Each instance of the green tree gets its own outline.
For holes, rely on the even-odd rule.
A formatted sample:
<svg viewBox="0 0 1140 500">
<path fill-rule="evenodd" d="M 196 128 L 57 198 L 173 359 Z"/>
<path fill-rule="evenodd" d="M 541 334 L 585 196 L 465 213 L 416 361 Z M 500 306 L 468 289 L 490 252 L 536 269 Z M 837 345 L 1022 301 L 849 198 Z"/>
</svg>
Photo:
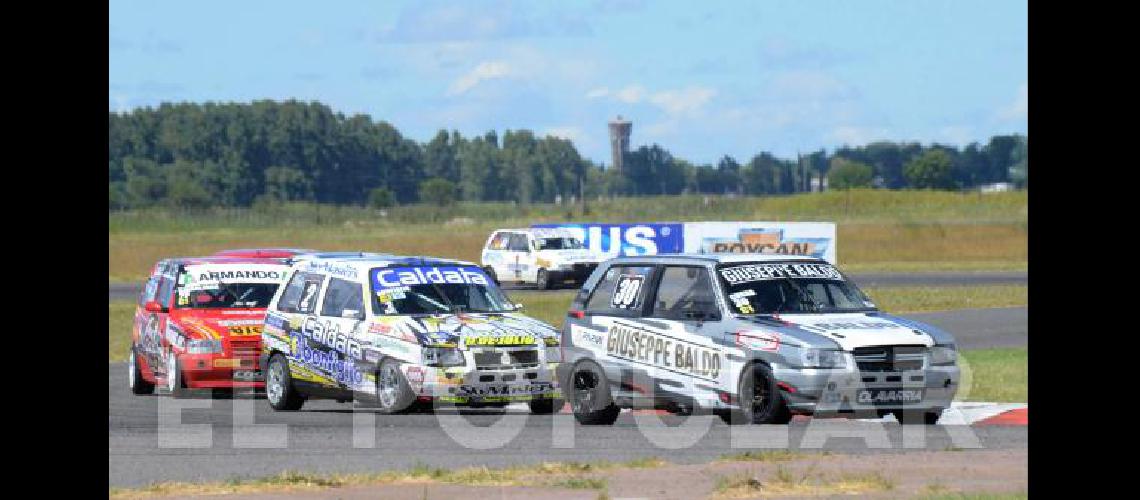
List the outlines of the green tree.
<svg viewBox="0 0 1140 500">
<path fill-rule="evenodd" d="M 930 149 L 910 161 L 905 165 L 903 170 L 910 187 L 921 189 L 952 189 L 956 187 L 954 182 L 952 168 L 953 163 L 950 155 L 940 149 Z"/>
<path fill-rule="evenodd" d="M 311 180 L 307 178 L 304 173 L 297 169 L 286 167 L 275 167 L 266 168 L 264 172 L 265 182 L 265 193 L 268 198 L 278 201 L 309 201 L 313 199 L 313 188 Z"/>
<path fill-rule="evenodd" d="M 395 195 L 389 189 L 382 187 L 372 188 L 369 194 L 368 203 L 369 206 L 376 209 L 387 208 L 394 206 L 396 201 Z"/>
<path fill-rule="evenodd" d="M 420 183 L 419 190 L 419 197 L 422 202 L 439 206 L 451 206 L 456 200 L 456 185 L 450 181 L 440 178 L 431 178 Z"/>
<path fill-rule="evenodd" d="M 873 171 L 871 166 L 858 162 L 839 157 L 834 157 L 831 161 L 831 165 L 828 174 L 828 188 L 841 190 L 846 189 L 868 187 L 872 187 Z"/>
</svg>

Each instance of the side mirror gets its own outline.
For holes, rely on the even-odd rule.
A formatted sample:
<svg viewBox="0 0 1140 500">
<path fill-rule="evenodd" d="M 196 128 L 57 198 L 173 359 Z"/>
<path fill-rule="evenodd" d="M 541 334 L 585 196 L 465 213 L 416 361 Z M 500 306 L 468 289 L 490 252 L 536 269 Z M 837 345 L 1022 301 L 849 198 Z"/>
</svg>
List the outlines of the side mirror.
<svg viewBox="0 0 1140 500">
<path fill-rule="evenodd" d="M 163 313 L 167 312 L 167 308 L 163 306 L 157 301 L 152 300 L 148 301 L 144 304 L 144 309 L 148 312 L 159 313 Z"/>
<path fill-rule="evenodd" d="M 522 303 L 514 303 L 513 305 L 512 303 L 513 309 L 513 310 L 518 311 L 522 310 L 524 306 Z"/>
</svg>

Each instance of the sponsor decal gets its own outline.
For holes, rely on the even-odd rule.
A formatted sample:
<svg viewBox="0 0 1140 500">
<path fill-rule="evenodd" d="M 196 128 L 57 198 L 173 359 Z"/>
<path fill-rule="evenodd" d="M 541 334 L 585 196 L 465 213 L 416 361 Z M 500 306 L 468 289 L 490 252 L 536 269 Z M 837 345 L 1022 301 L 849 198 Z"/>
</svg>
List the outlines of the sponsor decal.
<svg viewBox="0 0 1140 500">
<path fill-rule="evenodd" d="M 719 271 L 722 277 L 731 285 L 749 282 L 789 278 L 811 278 L 837 280 L 843 280 L 842 276 L 832 265 L 809 263 L 800 264 L 792 263 L 775 263 L 771 264 L 752 264 L 721 268 Z"/>
<path fill-rule="evenodd" d="M 554 388 L 553 384 L 548 382 L 537 382 L 530 384 L 498 384 L 476 385 L 460 385 L 454 388 L 454 394 L 461 397 L 480 396 L 482 397 L 493 396 L 531 395 L 552 392 Z"/>
<path fill-rule="evenodd" d="M 890 322 L 874 321 L 846 321 L 842 322 L 831 322 L 815 323 L 803 325 L 796 325 L 803 327 L 810 327 L 824 331 L 863 329 L 875 330 L 903 328 L 902 326 Z"/>
<path fill-rule="evenodd" d="M 916 403 L 923 401 L 923 392 L 921 389 L 905 390 L 901 389 L 897 390 L 893 389 L 868 389 L 858 391 L 857 396 L 858 403 L 863 404 L 902 403 Z"/>
<path fill-rule="evenodd" d="M 263 324 L 262 320 L 258 319 L 248 319 L 244 320 L 221 320 L 217 321 L 218 325 L 227 327 L 234 326 L 259 326 Z"/>
<path fill-rule="evenodd" d="M 602 347 L 605 342 L 605 338 L 602 333 L 575 326 L 572 330 L 572 337 L 574 345 L 585 345 L 587 344 L 598 347 Z"/>
<path fill-rule="evenodd" d="M 615 286 L 613 294 L 611 298 L 611 306 L 615 308 L 626 309 L 639 307 L 640 303 L 640 293 L 644 280 L 644 276 L 638 275 L 622 275 Z"/>
<path fill-rule="evenodd" d="M 339 265 L 335 263 L 315 261 L 308 262 L 308 270 L 322 272 L 344 278 L 355 279 L 358 277 L 358 273 L 356 269 L 350 266 Z"/>
<path fill-rule="evenodd" d="M 470 284 L 487 286 L 490 280 L 480 268 L 469 266 L 465 267 L 451 266 L 429 267 L 398 267 L 374 269 L 372 273 L 372 282 L 375 290 L 379 290 L 425 284 Z"/>
<path fill-rule="evenodd" d="M 779 350 L 781 335 L 775 332 L 755 331 L 741 330 L 734 333 L 736 346 L 748 348 L 755 350 L 770 352 L 775 352 Z"/>
<path fill-rule="evenodd" d="M 830 242 L 828 238 L 787 238 L 783 229 L 759 227 L 761 228 L 741 228 L 735 238 L 702 238 L 700 246 L 701 253 L 744 253 L 767 254 L 800 255 L 823 258 Z"/>
<path fill-rule="evenodd" d="M 226 281 L 249 280 L 271 280 L 280 281 L 282 274 L 276 271 L 233 270 L 235 271 L 210 271 L 201 273 L 197 275 L 197 281 Z"/>
<path fill-rule="evenodd" d="M 672 223 L 621 224 L 591 223 L 582 224 L 534 224 L 531 228 L 561 228 L 580 240 L 591 253 L 609 256 L 626 255 L 653 255 L 663 253 L 682 253 L 684 246 L 684 224 Z"/>
<path fill-rule="evenodd" d="M 656 332 L 637 326 L 616 322 L 609 329 L 606 349 L 608 354 L 614 357 L 654 366 L 671 371 L 714 381 L 718 376 L 722 365 L 722 356 L 721 351 L 658 332 Z"/>
<path fill-rule="evenodd" d="M 338 323 L 331 321 L 320 322 L 316 317 L 310 316 L 305 318 L 301 326 L 300 332 L 305 337 L 346 355 L 352 359 L 359 359 L 363 356 L 361 346 L 358 341 L 340 332 Z"/>
<path fill-rule="evenodd" d="M 338 383 L 350 386 L 359 385 L 363 379 L 362 373 L 356 369 L 355 362 L 350 359 L 342 359 L 342 355 L 334 350 L 324 351 L 312 348 L 298 333 L 293 333 L 293 340 L 295 348 L 293 352 L 296 360 L 307 366 L 317 368 L 329 374 L 332 380 Z"/>
<path fill-rule="evenodd" d="M 262 331 L 262 326 L 232 326 L 227 329 L 231 336 L 242 336 L 261 335 Z"/>
<path fill-rule="evenodd" d="M 491 335 L 479 335 L 477 336 L 467 336 L 465 340 L 467 347 L 493 346 L 535 345 L 535 337 L 532 335 L 501 335 L 497 336 Z"/>
</svg>

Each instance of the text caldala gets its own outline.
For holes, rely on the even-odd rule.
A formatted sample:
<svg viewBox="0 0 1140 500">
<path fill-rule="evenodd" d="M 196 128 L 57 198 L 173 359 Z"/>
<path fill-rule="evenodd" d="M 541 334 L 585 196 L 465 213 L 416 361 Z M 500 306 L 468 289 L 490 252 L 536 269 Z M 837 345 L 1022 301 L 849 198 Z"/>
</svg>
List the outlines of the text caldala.
<svg viewBox="0 0 1140 500">
<path fill-rule="evenodd" d="M 720 269 L 721 276 L 730 284 L 734 284 L 755 281 L 788 278 L 815 278 L 835 280 L 843 280 L 842 276 L 833 266 L 825 264 L 754 264 Z"/>
<path fill-rule="evenodd" d="M 627 325 L 616 323 L 610 328 L 607 345 L 607 353 L 612 356 L 631 360 L 689 374 L 701 378 L 714 379 L 718 377 L 721 366 L 721 352 L 695 344 Z"/>
<path fill-rule="evenodd" d="M 476 268 L 464 267 L 405 267 L 403 268 L 384 268 L 375 270 L 373 276 L 374 286 L 379 289 L 413 285 L 430 284 L 462 284 L 487 285 L 489 281 L 485 274 Z"/>
</svg>

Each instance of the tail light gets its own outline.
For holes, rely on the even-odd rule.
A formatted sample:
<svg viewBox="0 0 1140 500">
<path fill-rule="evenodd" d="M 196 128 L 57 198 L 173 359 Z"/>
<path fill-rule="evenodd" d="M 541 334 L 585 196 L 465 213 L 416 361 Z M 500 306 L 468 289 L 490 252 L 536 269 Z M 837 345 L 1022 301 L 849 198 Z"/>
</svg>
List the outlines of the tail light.
<svg viewBox="0 0 1140 500">
<path fill-rule="evenodd" d="M 584 317 L 584 311 L 580 310 L 572 310 L 568 311 L 567 316 L 572 318 L 579 319 L 583 319 Z"/>
</svg>

